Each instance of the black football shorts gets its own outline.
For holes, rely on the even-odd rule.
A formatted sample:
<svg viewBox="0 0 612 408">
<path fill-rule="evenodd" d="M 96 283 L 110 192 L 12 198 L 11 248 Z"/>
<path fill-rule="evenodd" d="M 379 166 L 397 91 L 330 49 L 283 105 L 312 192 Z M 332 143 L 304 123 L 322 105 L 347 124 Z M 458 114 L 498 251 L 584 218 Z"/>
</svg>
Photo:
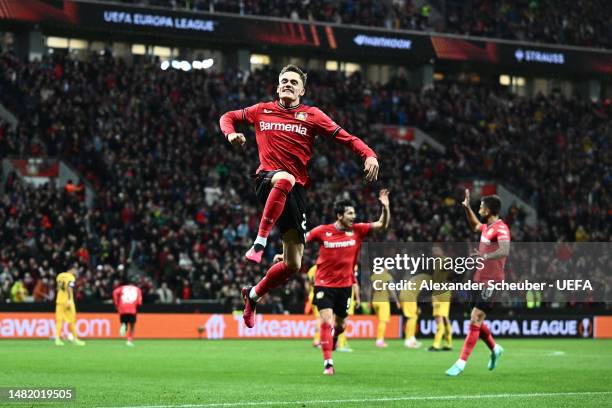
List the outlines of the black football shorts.
<svg viewBox="0 0 612 408">
<path fill-rule="evenodd" d="M 120 322 L 123 324 L 129 324 L 134 325 L 136 322 L 136 314 L 121 314 L 120 317 Z"/>
<path fill-rule="evenodd" d="M 348 312 L 352 298 L 352 287 L 325 287 L 315 286 L 314 291 L 314 298 L 313 302 L 317 307 L 319 311 L 329 308 L 332 309 L 334 314 L 339 317 L 344 318 L 348 316 Z"/>
<path fill-rule="evenodd" d="M 283 212 L 278 220 L 276 224 L 282 234 L 292 229 L 296 229 L 301 243 L 305 243 L 306 225 L 306 214 L 307 210 L 306 203 L 306 191 L 304 187 L 296 183 L 288 195 Z M 281 170 L 274 170 L 276 171 L 261 172 L 255 176 L 256 184 L 256 195 L 260 203 L 264 206 L 271 191 L 271 180 L 274 175 Z"/>
</svg>

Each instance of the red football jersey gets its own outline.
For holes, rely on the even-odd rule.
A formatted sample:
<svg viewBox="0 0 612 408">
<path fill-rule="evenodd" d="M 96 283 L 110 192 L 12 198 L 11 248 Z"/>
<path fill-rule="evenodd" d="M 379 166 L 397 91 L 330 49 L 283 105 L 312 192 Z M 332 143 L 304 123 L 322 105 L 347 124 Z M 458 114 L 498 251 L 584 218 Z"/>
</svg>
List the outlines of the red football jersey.
<svg viewBox="0 0 612 408">
<path fill-rule="evenodd" d="M 500 219 L 490 225 L 482 224 L 480 228 L 481 232 L 481 236 L 479 246 L 479 253 L 490 253 L 500 248 L 498 243 L 503 241 L 510 242 L 511 240 L 510 231 L 507 225 Z M 474 277 L 474 281 L 479 282 L 484 282 L 491 280 L 498 282 L 504 279 L 504 268 L 507 257 L 496 259 L 482 261 L 484 265 L 482 269 L 477 269 Z"/>
<path fill-rule="evenodd" d="M 361 243 L 371 229 L 371 223 L 359 223 L 353 225 L 353 230 L 349 231 L 345 231 L 337 229 L 334 224 L 322 225 L 315 228 L 308 233 L 306 239 L 307 242 L 317 241 L 320 245 L 318 258 L 316 262 L 317 268 L 315 280 L 315 286 L 330 287 L 348 287 L 355 283 L 355 279 L 354 268 L 357 262 Z"/>
<path fill-rule="evenodd" d="M 317 108 L 301 104 L 291 108 L 285 108 L 277 101 L 256 104 L 241 110 L 228 112 L 221 117 L 220 126 L 222 131 L 225 135 L 236 132 L 233 125 L 235 120 L 244 121 L 254 125 L 259 154 L 260 165 L 256 172 L 283 169 L 294 176 L 298 184 L 306 185 L 308 180 L 307 165 L 312 156 L 312 152 L 315 136 L 320 135 L 334 138 L 334 140 L 349 147 L 364 159 L 371 156 L 376 157 L 375 153 L 360 139 L 346 132 L 324 113 Z"/>
<path fill-rule="evenodd" d="M 141 289 L 133 285 L 124 285 L 116 288 L 113 292 L 113 301 L 120 315 L 121 314 L 137 314 L 137 307 L 142 304 L 142 294 Z"/>
</svg>

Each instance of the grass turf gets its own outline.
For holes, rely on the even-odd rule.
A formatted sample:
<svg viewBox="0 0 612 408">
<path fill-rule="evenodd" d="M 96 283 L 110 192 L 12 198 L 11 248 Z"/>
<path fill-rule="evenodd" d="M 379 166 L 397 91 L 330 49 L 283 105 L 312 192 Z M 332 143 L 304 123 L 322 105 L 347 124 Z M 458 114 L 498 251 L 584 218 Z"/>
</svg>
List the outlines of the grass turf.
<svg viewBox="0 0 612 408">
<path fill-rule="evenodd" d="M 134 348 L 127 348 L 122 340 L 90 340 L 85 347 L 71 346 L 55 347 L 51 341 L 33 340 L 0 340 L 0 387 L 76 387 L 75 403 L 11 404 L 0 400 L 0 406 L 71 406 L 85 407 L 176 406 L 191 404 L 196 406 L 353 407 L 375 406 L 380 407 L 463 407 L 481 405 L 501 407 L 584 406 L 612 406 L 612 340 L 547 340 L 501 340 L 506 351 L 494 372 L 487 371 L 488 351 L 482 341 L 478 344 L 464 373 L 458 378 L 447 378 L 443 372 L 457 359 L 458 351 L 431 353 L 423 349 L 407 350 L 400 341 L 389 341 L 389 349 L 376 349 L 372 341 L 350 341 L 354 353 L 333 353 L 337 372 L 334 377 L 322 376 L 322 354 L 307 341 L 247 340 L 138 340 Z M 457 338 L 456 347 L 462 342 Z"/>
</svg>

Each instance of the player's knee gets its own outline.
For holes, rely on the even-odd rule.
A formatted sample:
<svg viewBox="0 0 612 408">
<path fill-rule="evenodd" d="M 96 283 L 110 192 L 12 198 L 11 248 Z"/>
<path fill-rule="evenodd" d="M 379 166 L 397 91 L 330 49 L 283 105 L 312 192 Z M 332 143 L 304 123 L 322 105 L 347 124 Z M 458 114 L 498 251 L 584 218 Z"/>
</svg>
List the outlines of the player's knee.
<svg viewBox="0 0 612 408">
<path fill-rule="evenodd" d="M 281 180 L 285 180 L 289 182 L 291 185 L 291 189 L 295 184 L 296 180 L 294 176 L 287 172 L 283 171 L 275 174 L 272 179 L 272 185 L 276 185 L 277 182 Z"/>
<path fill-rule="evenodd" d="M 483 311 L 479 310 L 474 310 L 472 314 L 474 316 L 478 318 L 483 318 L 485 317 L 485 313 Z"/>
<path fill-rule="evenodd" d="M 283 179 L 288 180 L 291 184 L 293 187 L 295 184 L 296 180 L 294 176 L 289 173 L 285 172 L 281 172 L 281 173 L 280 177 Z"/>
<path fill-rule="evenodd" d="M 321 319 L 321 322 L 324 323 L 331 325 L 333 322 L 333 314 L 330 309 L 325 311 L 322 311 L 320 315 Z"/>
<path fill-rule="evenodd" d="M 481 325 L 484 320 L 484 313 L 473 312 L 471 316 L 471 324 L 480 325 Z"/>
</svg>

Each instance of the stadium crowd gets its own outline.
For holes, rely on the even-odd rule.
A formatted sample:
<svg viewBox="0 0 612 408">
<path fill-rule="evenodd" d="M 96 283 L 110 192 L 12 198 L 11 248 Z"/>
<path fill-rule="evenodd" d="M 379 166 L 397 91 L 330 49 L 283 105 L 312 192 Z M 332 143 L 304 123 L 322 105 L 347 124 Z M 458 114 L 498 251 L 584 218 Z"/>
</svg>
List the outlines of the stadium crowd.
<svg viewBox="0 0 612 408">
<path fill-rule="evenodd" d="M 76 298 L 81 302 L 108 300 L 113 289 L 127 274 L 138 275 L 146 302 L 171 302 L 205 298 L 223 302 L 228 310 L 240 306 L 239 288 L 261 276 L 264 267 L 248 264 L 243 257 L 256 232 L 260 213 L 249 176 L 258 164 L 253 132 L 244 127 L 250 141 L 244 149 L 233 149 L 219 133 L 218 118 L 224 111 L 275 98 L 276 69 L 251 72 L 163 71 L 153 64 L 128 64 L 109 55 L 94 55 L 85 63 L 57 53 L 38 62 L 21 63 L 6 51 L 0 58 L 1 83 L 8 81 L 18 90 L 24 112 L 16 131 L 0 124 L 0 150 L 2 157 L 40 155 L 65 159 L 93 185 L 97 195 L 90 209 L 81 196 L 60 186 L 31 187 L 14 174 L 7 175 L 0 202 L 0 221 L 5 227 L 0 232 L 0 301 L 47 300 L 52 296 L 54 276 L 76 261 L 81 267 Z M 464 181 L 475 176 L 501 180 L 538 208 L 537 226 L 528 227 L 522 209 L 514 205 L 504 217 L 511 227 L 515 241 L 611 241 L 610 207 L 612 106 L 566 98 L 557 95 L 522 98 L 504 91 L 472 85 L 438 84 L 432 89 L 416 92 L 400 75 L 384 85 L 368 83 L 358 73 L 310 72 L 305 104 L 317 104 L 340 124 L 364 138 L 380 157 L 383 177 L 375 186 L 362 183 L 361 165 L 348 150 L 320 139 L 311 166 L 309 227 L 333 221 L 332 203 L 341 196 L 355 200 L 360 220 L 378 218 L 377 192 L 383 187 L 391 190 L 392 222 L 385 239 L 403 241 L 471 241 L 476 237 L 468 232 L 460 203 Z M 419 150 L 390 138 L 373 124 L 418 125 L 439 139 L 448 149 L 444 155 L 424 144 Z M 277 312 L 303 301 L 303 280 L 298 276 L 266 301 Z M 280 248 L 273 236 L 267 248 L 267 263 Z M 316 252 L 309 250 L 303 266 L 311 266 Z"/>
<path fill-rule="evenodd" d="M 607 0 L 522 0 L 518 1 L 500 0 L 475 0 L 468 2 L 457 0 L 450 0 L 446 4 L 446 20 L 445 31 L 460 34 L 548 43 L 564 44 L 602 48 L 612 48 L 612 31 L 608 17 L 612 12 L 612 5 Z"/>
<path fill-rule="evenodd" d="M 420 2 L 420 7 L 412 0 L 375 1 L 371 0 L 198 0 L 118 0 L 124 3 L 159 6 L 200 11 L 221 12 L 245 15 L 257 15 L 288 18 L 295 20 L 305 20 L 388 28 L 443 32 L 466 35 L 603 48 L 612 48 L 612 28 L 608 21 L 612 12 L 612 4 L 605 0 L 521 0 L 517 1 L 501 0 L 446 0 L 431 2 Z M 431 18 L 433 12 L 439 13 L 442 17 L 438 19 Z"/>
</svg>

